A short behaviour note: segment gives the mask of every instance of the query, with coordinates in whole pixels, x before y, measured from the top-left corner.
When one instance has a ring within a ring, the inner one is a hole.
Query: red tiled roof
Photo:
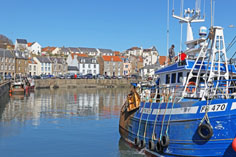
[[[159,56],[159,61],[160,65],[165,65],[166,60],[166,56]]]
[[[118,56],[102,56],[103,60],[106,61],[120,62],[122,62],[122,59]]]
[[[37,63],[31,60],[29,60],[28,63],[32,64],[36,64]]]
[[[34,43],[26,43],[28,44],[28,48],[29,47]]]
[[[72,58],[73,59],[74,59],[74,55],[77,55],[79,57],[88,57],[88,55],[86,54],[81,54],[73,53],[71,54]]]
[[[118,51],[114,51],[115,56],[119,56],[120,54],[120,52]]]
[[[142,48],[137,47],[133,47],[128,50],[140,50]]]
[[[51,52],[57,48],[55,47],[51,47],[47,46],[49,47],[42,48],[42,52]]]

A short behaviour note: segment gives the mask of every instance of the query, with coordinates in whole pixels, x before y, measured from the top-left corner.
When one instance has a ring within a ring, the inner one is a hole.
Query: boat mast
[[[174,14],[174,9],[172,15],[174,18],[178,19],[180,23],[186,23],[187,25],[187,35],[186,42],[193,40],[193,34],[192,30],[191,23],[196,22],[204,22],[205,20],[206,19],[201,19],[200,14],[200,0],[196,0],[196,6],[196,10],[192,9],[192,11],[190,8],[186,9],[185,8],[184,15],[185,16],[181,15],[179,16]],[[193,48],[193,45],[191,44],[187,44],[187,49]]]

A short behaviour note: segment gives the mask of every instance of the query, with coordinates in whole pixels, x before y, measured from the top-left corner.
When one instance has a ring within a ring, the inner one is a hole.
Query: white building
[[[38,42],[34,42],[32,43],[28,43],[28,49],[31,54],[40,55],[41,55],[41,48],[42,48],[40,44]]]
[[[52,74],[52,64],[49,58],[48,57],[36,56],[38,57],[33,57],[33,59],[37,64],[38,65],[37,68],[37,72],[36,72],[38,75],[45,74],[47,75]]]
[[[95,57],[79,57],[78,60],[78,65],[79,73],[84,75],[88,74],[92,74],[95,75],[99,74],[99,65]]]
[[[28,49],[27,40],[25,39],[16,39],[15,46],[15,50],[22,51],[27,51]]]
[[[152,65],[157,63],[159,54],[158,53],[158,52],[154,46],[152,48],[148,49],[143,49],[142,55],[143,59],[143,66]]]
[[[138,47],[133,47],[125,51],[126,56],[134,55],[135,56],[141,56],[143,51],[143,49]]]
[[[38,67],[37,68],[38,64],[33,60],[29,60],[28,63],[29,75],[32,76],[36,75],[40,75],[38,72],[37,74],[38,70],[37,71]]]

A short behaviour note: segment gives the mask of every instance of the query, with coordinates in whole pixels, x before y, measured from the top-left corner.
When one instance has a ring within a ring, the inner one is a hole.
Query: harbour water
[[[54,89],[56,90],[44,89],[38,90],[27,96],[6,97],[2,97],[0,101],[0,152],[2,157],[16,157],[20,156],[25,157],[37,157],[48,156],[52,157],[95,156],[143,156],[143,154],[134,149],[130,148],[120,137],[118,129],[120,108],[124,101],[129,90],[127,89],[83,89],[75,88],[73,89]]]

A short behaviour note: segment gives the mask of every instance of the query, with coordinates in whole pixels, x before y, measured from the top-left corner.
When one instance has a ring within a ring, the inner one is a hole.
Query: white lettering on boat
[[[224,103],[220,104],[217,104],[209,105],[208,104],[209,108],[208,112],[212,112],[225,111],[227,107],[228,103]],[[205,113],[206,111],[206,106],[202,106],[200,112],[201,113]]]
[[[152,109],[146,108],[140,110],[140,112],[141,114],[143,110],[143,114],[161,115],[165,115],[164,114],[168,115],[172,114],[170,115],[183,114],[196,114],[198,110],[199,106],[195,106],[193,107],[188,107],[176,108],[170,109],[172,108],[164,109],[154,109],[152,112]]]
[[[236,108],[236,102],[233,102],[231,108],[231,110],[235,110]]]

